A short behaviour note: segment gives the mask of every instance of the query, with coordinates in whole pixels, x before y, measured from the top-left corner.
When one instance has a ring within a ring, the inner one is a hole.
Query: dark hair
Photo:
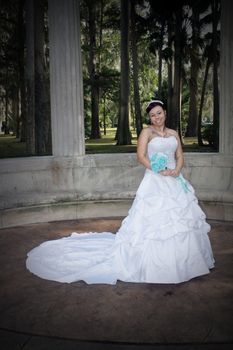
[[[164,103],[162,101],[158,100],[153,100],[149,102],[146,108],[146,112],[149,113],[154,107],[159,106],[161,106],[164,110],[165,108]]]

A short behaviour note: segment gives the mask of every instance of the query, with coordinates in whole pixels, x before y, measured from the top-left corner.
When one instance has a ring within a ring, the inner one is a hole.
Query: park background
[[[176,129],[180,134],[185,151],[206,152],[219,151],[219,88],[220,28],[220,1],[173,1],[171,5],[166,1],[156,1],[82,0],[80,4],[80,20],[85,138],[86,153],[102,153],[135,152],[138,136],[142,128],[148,124],[148,117],[145,111],[148,101],[152,99],[161,99],[165,102],[168,114],[167,126]],[[1,126],[0,149],[0,158],[52,154],[50,94],[50,42],[47,0],[33,2],[22,0],[1,1],[1,17],[0,36],[1,46],[0,59],[1,63],[0,76],[0,122]],[[66,50],[66,42],[62,49]]]

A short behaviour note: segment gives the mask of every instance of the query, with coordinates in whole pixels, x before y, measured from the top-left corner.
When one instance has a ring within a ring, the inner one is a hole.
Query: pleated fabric
[[[188,190],[186,192],[176,178],[155,173],[147,169],[136,194],[135,198],[126,218],[122,222],[121,226],[117,233],[105,232],[72,233],[69,237],[44,242],[40,246],[36,247],[28,253],[26,264],[27,269],[39,277],[50,280],[69,283],[81,280],[89,284],[103,283],[108,284],[116,284],[118,280],[127,282],[142,283],[180,283],[202,275],[208,274],[214,266],[214,258],[209,238],[210,226],[207,222],[205,214],[200,207],[193,186],[185,179]],[[166,138],[156,137],[151,140],[148,145],[148,157],[157,152],[163,152],[168,155],[168,168],[175,168],[175,152],[177,145],[177,141],[174,135]]]

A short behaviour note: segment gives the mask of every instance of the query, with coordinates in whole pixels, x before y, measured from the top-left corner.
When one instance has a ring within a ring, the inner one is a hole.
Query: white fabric
[[[179,283],[207,273],[214,267],[214,260],[208,234],[210,226],[206,221],[206,217],[199,205],[192,186],[187,182],[189,191],[186,193],[179,182],[173,177],[156,174],[147,169],[143,179],[137,191],[136,196],[127,216],[122,222],[121,226],[117,233],[105,232],[100,233],[92,232],[79,234],[74,232],[68,237],[45,242],[28,253],[26,265],[31,272],[42,278],[62,282],[71,282],[82,280],[89,284],[100,283],[115,284],[118,280],[130,282],[169,283]],[[148,156],[156,152],[165,152],[168,156],[168,168],[175,168],[175,152],[177,145],[177,140],[173,135],[167,138],[155,137],[148,144]]]

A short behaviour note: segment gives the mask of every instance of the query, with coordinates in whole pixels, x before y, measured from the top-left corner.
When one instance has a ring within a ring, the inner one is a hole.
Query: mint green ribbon
[[[180,182],[180,183],[185,193],[190,192],[190,190],[187,185],[187,183],[183,176],[181,174],[175,178]]]

